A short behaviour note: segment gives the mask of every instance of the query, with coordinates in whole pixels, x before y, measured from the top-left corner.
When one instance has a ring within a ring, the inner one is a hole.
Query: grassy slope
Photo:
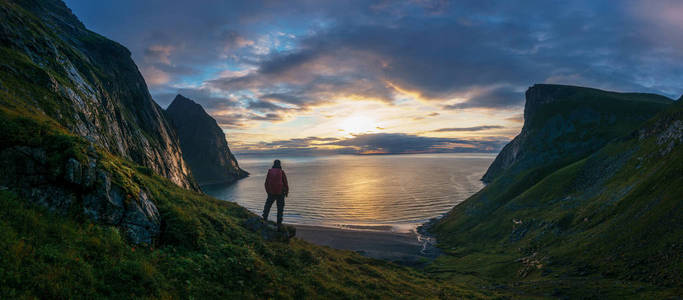
[[[75,208],[71,214],[59,216],[34,206],[6,190],[0,192],[0,294],[3,298],[28,297],[69,298],[80,295],[118,297],[172,297],[223,298],[233,296],[264,298],[270,297],[287,298],[315,297],[324,298],[403,298],[453,296],[486,297],[455,285],[447,285],[429,278],[422,273],[386,262],[363,257],[355,253],[316,246],[294,238],[288,243],[268,242],[240,225],[247,217],[254,216],[243,207],[180,188],[169,181],[153,174],[150,170],[98,149],[101,167],[113,172],[113,181],[133,194],[143,185],[159,209],[162,220],[162,234],[155,248],[137,247],[127,243],[117,228],[92,224]],[[45,148],[56,166],[62,165],[68,157],[80,157],[88,144],[81,138],[71,135],[44,116],[21,113],[2,108],[0,114],[0,148],[21,145]]]
[[[506,174],[512,178],[500,177],[451,212],[435,229],[441,243],[447,254],[434,263],[431,270],[447,278],[473,283],[491,281],[501,284],[500,289],[528,295],[608,296],[619,297],[636,293],[644,297],[661,297],[680,294],[683,270],[683,244],[682,211],[683,187],[683,146],[679,144],[672,152],[662,155],[659,151],[665,146],[657,144],[656,137],[640,140],[636,132],[614,141],[589,156],[542,175],[537,182],[528,182],[528,173]],[[651,128],[663,120],[683,120],[683,107],[678,103],[647,123],[644,128]]]

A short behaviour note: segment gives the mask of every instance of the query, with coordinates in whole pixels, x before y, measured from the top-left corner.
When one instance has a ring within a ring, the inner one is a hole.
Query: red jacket
[[[282,169],[276,168],[271,168],[268,172],[265,183],[265,188],[267,193],[273,195],[278,195],[287,194],[289,189],[287,179],[285,173]]]

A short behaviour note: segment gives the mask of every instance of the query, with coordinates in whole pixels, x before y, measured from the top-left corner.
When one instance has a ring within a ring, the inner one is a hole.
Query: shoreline
[[[434,247],[434,239],[421,235],[417,231],[403,232],[399,232],[328,227],[312,225],[301,225],[289,224],[297,228],[296,237],[303,240],[319,245],[326,246],[337,249],[354,251],[362,255],[374,258],[392,261],[404,265],[419,266],[423,265],[437,257],[439,254],[438,248]]]

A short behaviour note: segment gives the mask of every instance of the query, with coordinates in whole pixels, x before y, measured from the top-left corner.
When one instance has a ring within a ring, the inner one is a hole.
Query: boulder
[[[98,168],[96,152],[90,150],[85,164],[72,157],[67,158],[62,166],[48,162],[46,150],[36,147],[15,146],[0,151],[0,165],[5,166],[0,172],[0,185],[24,197],[33,203],[44,207],[53,212],[64,215],[72,211],[80,211],[93,222],[119,227],[131,242],[137,244],[153,244],[160,233],[160,218],[157,208],[144,190],[132,193],[113,182],[111,174],[102,168]]]
[[[264,239],[269,241],[288,242],[290,238],[294,237],[296,233],[296,228],[293,226],[284,224],[279,230],[274,222],[266,222],[261,218],[257,216],[253,216],[248,218],[244,221],[243,226],[249,230],[258,234]]]

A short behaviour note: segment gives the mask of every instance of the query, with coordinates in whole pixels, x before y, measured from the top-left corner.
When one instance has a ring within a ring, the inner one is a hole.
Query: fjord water
[[[291,192],[286,200],[284,221],[291,224],[310,225],[393,231],[407,231],[432,218],[440,216],[483,187],[480,179],[494,158],[495,154],[415,154],[411,155],[389,155],[367,156],[343,155],[316,157],[279,157],[288,178]],[[265,176],[273,161],[274,157],[249,157],[239,159],[241,167],[249,172],[250,176],[231,185],[212,185],[203,187],[204,192],[219,199],[235,202],[260,215],[266,198],[264,187]],[[275,203],[271,211],[270,219],[275,220]]]

